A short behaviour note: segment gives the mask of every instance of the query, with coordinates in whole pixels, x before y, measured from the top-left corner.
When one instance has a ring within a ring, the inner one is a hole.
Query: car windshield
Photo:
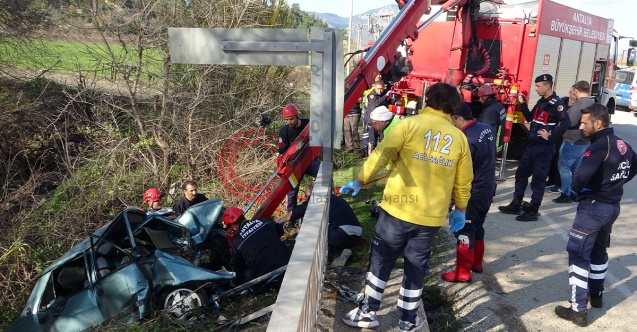
[[[631,84],[632,81],[634,77],[635,72],[623,71],[617,71],[615,79],[616,83],[621,84]]]

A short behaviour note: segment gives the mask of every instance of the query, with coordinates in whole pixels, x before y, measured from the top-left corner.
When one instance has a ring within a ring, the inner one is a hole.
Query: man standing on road
[[[591,307],[602,308],[603,304],[602,299],[603,286],[608,267],[607,247],[609,246],[612,227],[620,212],[620,203],[623,193],[623,186],[635,176],[637,168],[632,166],[637,164],[637,156],[629,144],[615,135],[613,129],[609,128],[610,117],[605,107],[598,103],[582,110],[581,127],[586,136],[591,138],[591,144],[586,150],[581,165],[574,175],[572,185],[573,191],[577,193],[576,199],[579,203],[566,249],[569,257],[569,283],[571,288],[570,307],[557,306],[554,311],[559,317],[570,321],[582,327],[587,326],[587,295],[590,296]]]
[[[424,326],[423,319],[417,315],[418,303],[421,297],[424,277],[428,271],[434,237],[446,220],[451,197],[455,199],[456,208],[449,217],[452,232],[460,230],[465,224],[465,212],[469,197],[473,176],[470,150],[465,135],[451,123],[450,115],[461,106],[461,98],[456,88],[446,83],[437,83],[429,87],[425,94],[427,107],[419,115],[403,119],[388,133],[371,154],[354,180],[341,187],[341,193],[346,194],[351,191],[355,196],[363,185],[390,162],[393,166],[388,177],[380,206],[381,210],[370,245],[368,268],[364,299],[359,306],[346,314],[342,319],[348,326],[371,328],[379,326],[376,314],[391,272],[399,255],[404,254],[404,272],[398,304],[400,331],[418,331]]]
[[[474,176],[471,187],[471,197],[468,203],[466,213],[466,222],[463,228],[453,234],[457,237],[456,256],[456,270],[440,274],[442,279],[449,282],[470,282],[472,278],[471,271],[482,273],[483,269],[482,263],[484,254],[484,237],[485,231],[483,225],[490,207],[493,200],[493,195],[488,193],[494,193],[496,186],[495,170],[496,154],[496,139],[491,126],[480,122],[473,118],[469,105],[463,103],[460,109],[452,114],[452,119],[456,127],[462,130],[467,137],[470,149]]]
[[[526,103],[526,99],[523,95],[519,95],[518,100],[526,121],[530,123],[528,137],[528,143],[515,174],[515,190],[510,205],[498,207],[501,212],[511,214],[518,214],[516,220],[525,222],[538,220],[538,211],[543,199],[550,164],[555,148],[553,141],[561,138],[570,124],[568,115],[564,110],[564,105],[561,99],[553,91],[553,79],[550,74],[539,75],[535,80],[535,90],[541,98],[530,112]],[[524,208],[525,212],[519,215],[522,209],[522,202],[529,180],[532,175],[531,187],[532,191],[531,204]]]
[[[563,142],[559,151],[558,169],[560,174],[561,184],[561,195],[552,201],[556,203],[570,203],[574,200],[574,195],[571,191],[572,176],[580,165],[585,151],[589,144],[589,139],[585,137],[580,128],[580,122],[582,115],[581,111],[586,108],[594,104],[594,100],[589,96],[590,84],[585,81],[578,81],[573,88],[577,101],[567,110],[571,125],[567,130],[563,136]]]

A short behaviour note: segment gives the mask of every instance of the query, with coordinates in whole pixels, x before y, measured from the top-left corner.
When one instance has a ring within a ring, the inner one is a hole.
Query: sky
[[[612,1],[592,0],[554,0],[555,2],[570,6],[601,17],[608,18],[613,18],[615,21],[614,26],[621,36],[630,36],[637,40],[637,5],[637,1],[633,0],[616,0]],[[388,5],[396,5],[395,0],[287,0],[288,4],[298,3],[302,10],[323,13],[330,13],[345,17],[349,16],[353,2],[353,15],[358,14]],[[503,0],[508,4],[515,4],[527,2],[530,0]],[[628,48],[628,39],[622,39],[620,42],[620,50]]]

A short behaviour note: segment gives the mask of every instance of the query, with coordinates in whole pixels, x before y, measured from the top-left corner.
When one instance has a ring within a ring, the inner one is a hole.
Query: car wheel
[[[162,298],[163,307],[165,312],[173,317],[187,320],[192,318],[193,314],[196,309],[208,306],[207,295],[203,292],[196,292],[187,288],[179,288],[173,290],[167,291]]]

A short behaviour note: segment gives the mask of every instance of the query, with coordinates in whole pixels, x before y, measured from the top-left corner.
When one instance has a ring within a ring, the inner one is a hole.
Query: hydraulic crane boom
[[[355,66],[353,70],[346,78],[344,100],[344,116],[346,116],[363,92],[373,84],[376,75],[386,73],[396,61],[398,57],[396,50],[407,38],[414,40],[418,37],[419,28],[418,23],[422,16],[430,12],[432,4],[442,6],[433,18],[455,6],[463,6],[468,0],[428,0],[412,0],[408,2],[396,0],[401,10],[368,52]],[[281,165],[276,171],[279,175],[279,182],[269,196],[254,214],[255,218],[272,216],[275,211],[286,195],[295,185],[321,151],[321,147],[309,147],[309,125],[304,130],[286,152]],[[433,20],[431,19],[420,25],[420,29]],[[270,182],[276,179],[273,175],[265,186],[269,186]],[[254,199],[250,206],[259,199],[258,195]]]

